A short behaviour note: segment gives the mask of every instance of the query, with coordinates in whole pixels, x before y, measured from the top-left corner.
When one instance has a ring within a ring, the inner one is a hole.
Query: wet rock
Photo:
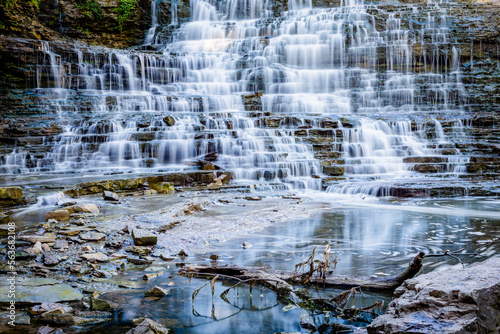
[[[123,243],[123,241],[117,238],[112,238],[111,240],[107,240],[105,244],[106,247],[117,248],[118,248],[122,247]]]
[[[253,201],[260,201],[263,199],[261,198],[263,197],[259,196],[254,197],[248,196],[243,198],[246,200]]]
[[[80,234],[80,238],[83,240],[88,241],[98,241],[103,240],[107,237],[106,236],[104,233],[94,232],[88,232]]]
[[[87,203],[89,204],[82,204],[70,206],[65,208],[65,210],[69,210],[70,214],[77,213],[86,213],[99,214],[99,209],[96,204],[91,203]]]
[[[176,257],[169,256],[165,254],[160,254],[160,259],[167,262],[170,262],[176,259]]]
[[[45,265],[48,266],[55,266],[55,265],[59,264],[60,261],[59,260],[55,254],[56,253],[50,252],[48,252],[44,254],[44,256],[43,260]]]
[[[316,332],[317,330],[317,328],[311,321],[307,316],[302,316],[300,323],[301,328],[308,330],[312,332]]]
[[[21,313],[16,315],[14,322],[17,325],[30,325],[31,323],[31,319],[29,315],[25,313]]]
[[[59,239],[55,241],[55,245],[52,247],[55,249],[67,249],[69,246],[67,241],[62,239]]]
[[[242,247],[245,248],[249,248],[253,246],[253,245],[247,242],[243,242]]]
[[[103,199],[107,201],[114,201],[119,202],[120,200],[119,196],[115,193],[110,191],[104,191],[103,194]]]
[[[65,312],[68,313],[72,312],[72,308],[63,304],[57,303],[50,303],[44,302],[39,305],[37,305],[31,308],[30,313],[30,314],[35,315],[40,315],[47,312],[60,308],[64,309]]]
[[[50,252],[51,250],[49,245],[47,244],[42,244],[42,250],[45,252]]]
[[[92,294],[90,300],[91,304],[91,310],[94,311],[106,311],[111,310],[111,308],[110,304],[106,301],[100,298],[99,299],[99,294],[96,292]]]
[[[38,242],[43,243],[54,243],[56,239],[55,237],[51,236],[47,236],[29,235],[22,235],[18,237],[21,240],[25,240],[35,244]]]
[[[93,252],[93,248],[91,246],[87,245],[83,247],[82,250],[82,251],[87,252]]]
[[[412,332],[425,333],[493,333],[500,327],[500,310],[498,306],[500,302],[500,258],[493,258],[482,263],[477,264],[465,269],[433,272],[405,281],[403,285],[395,291],[395,298],[390,304],[385,314],[375,319],[373,323],[367,327],[368,333],[373,334],[392,333],[396,334]]]
[[[79,290],[75,289],[68,285],[59,283],[57,280],[44,278],[18,278],[16,282],[16,295],[14,300],[19,303],[32,304],[45,303],[53,303],[75,301],[81,300],[83,297]],[[12,298],[8,298],[9,292],[9,286],[3,284],[0,288],[0,303],[9,303]]]
[[[167,116],[163,118],[164,123],[168,126],[174,126],[175,124],[175,119],[171,116]]]
[[[153,263],[153,261],[148,259],[139,258],[127,257],[127,261],[129,261],[131,263],[138,265],[148,265]]]
[[[58,328],[54,328],[47,326],[42,326],[38,328],[37,334],[63,334],[63,332],[62,330]]]
[[[171,292],[167,289],[164,289],[160,287],[155,285],[154,287],[145,293],[145,296],[164,296],[169,294]]]
[[[102,253],[98,252],[94,253],[81,254],[80,257],[88,261],[93,262],[95,261],[100,262],[105,262],[109,261],[109,257],[106,255]]]
[[[128,248],[127,247],[127,252],[143,255],[149,254],[151,251],[151,247],[141,246],[132,246]]]
[[[168,334],[169,330],[160,324],[150,319],[144,319],[141,323],[134,328],[128,331],[126,334]]]
[[[188,257],[189,255],[183,250],[181,250],[178,254],[178,256],[183,257]]]
[[[215,261],[217,261],[219,258],[219,256],[215,254],[213,254],[209,256],[210,260]]]
[[[45,220],[47,221],[52,219],[58,221],[62,221],[71,219],[70,218],[70,213],[68,210],[64,209],[59,209],[46,213],[45,216]]]
[[[328,174],[326,175],[337,176],[344,175],[345,171],[345,167],[341,166],[324,166],[323,169],[323,173]]]
[[[145,274],[143,277],[144,280],[150,280],[158,277],[163,275],[165,273],[161,272],[157,272],[153,273]]]
[[[43,251],[42,245],[39,241],[34,244],[33,247],[27,249],[26,251],[28,254],[35,255],[41,254]]]
[[[132,230],[132,235],[135,245],[140,246],[153,246],[157,244],[157,236],[153,233],[146,230],[136,228]]]
[[[7,206],[18,205],[23,203],[23,191],[21,187],[0,187],[0,206]]]

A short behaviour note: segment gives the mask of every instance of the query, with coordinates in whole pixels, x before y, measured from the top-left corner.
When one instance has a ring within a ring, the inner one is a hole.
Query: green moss
[[[101,19],[103,15],[102,12],[102,7],[95,1],[97,0],[78,0],[76,4],[77,9],[80,11],[87,17],[92,20],[97,20]]]
[[[124,24],[129,18],[135,10],[137,8],[138,2],[137,0],[120,0],[119,6],[115,9],[115,11],[118,15],[117,19],[120,31],[122,31],[123,26]]]
[[[39,9],[40,1],[41,0],[31,0],[31,1],[35,6],[38,10]]]

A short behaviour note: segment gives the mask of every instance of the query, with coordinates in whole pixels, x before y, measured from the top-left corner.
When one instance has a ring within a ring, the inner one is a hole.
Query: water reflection
[[[188,258],[188,262],[210,264],[209,254],[218,254],[221,258],[218,264],[229,264],[263,266],[268,265],[276,269],[293,270],[296,263],[303,261],[309,257],[314,247],[319,247],[320,254],[327,243],[339,260],[335,273],[384,276],[399,273],[418,252],[436,253],[463,248],[474,250],[492,238],[500,236],[500,219],[480,217],[482,213],[488,217],[488,210],[497,209],[499,201],[470,199],[465,200],[433,200],[407,201],[390,205],[339,206],[310,219],[274,225],[261,232],[212,247],[207,254]],[[242,287],[230,291],[226,301],[219,295],[233,284],[226,282],[216,282],[213,298],[209,285],[201,290],[193,302],[192,293],[209,281],[174,276],[178,268],[170,265],[164,275],[151,282],[142,282],[140,289],[120,291],[107,294],[106,298],[114,303],[118,310],[116,321],[101,326],[93,331],[97,333],[104,333],[125,331],[132,326],[131,319],[141,317],[149,317],[180,333],[265,333],[299,331],[304,332],[299,325],[300,316],[307,312],[298,308],[284,311],[285,306],[277,301],[274,293],[263,287]],[[455,259],[441,258],[424,259],[424,272],[461,266]],[[363,291],[356,299],[356,307],[370,306],[377,300],[390,301],[390,296]],[[162,298],[145,298],[143,292],[155,285],[170,289],[169,294]],[[500,252],[499,245],[492,245],[479,257],[465,257],[463,262],[483,260]],[[333,289],[312,289],[312,293],[321,296],[335,296],[341,291]],[[318,324],[325,321],[324,315],[311,315],[312,320]],[[459,216],[456,211],[477,212],[477,216]],[[441,214],[425,213],[426,209],[440,209]],[[126,273],[140,279],[142,271]],[[241,248],[242,242],[248,242],[254,246],[246,249]],[[330,321],[346,322],[332,317]],[[365,326],[366,323],[358,322],[355,326]],[[210,216],[214,212],[205,212]]]

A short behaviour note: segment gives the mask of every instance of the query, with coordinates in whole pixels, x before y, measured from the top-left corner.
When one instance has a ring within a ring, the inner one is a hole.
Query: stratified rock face
[[[385,315],[379,317],[367,328],[369,334],[399,333],[497,333],[500,326],[500,258],[495,258],[462,270],[439,271],[423,275],[407,281],[395,291],[396,298],[389,306]]]

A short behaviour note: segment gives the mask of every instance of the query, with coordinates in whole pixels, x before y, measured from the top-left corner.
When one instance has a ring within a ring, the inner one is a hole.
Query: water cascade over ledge
[[[445,10],[437,3],[401,6],[396,10],[357,0],[346,0],[330,8],[313,8],[311,1],[289,0],[288,10],[277,14],[273,2],[264,0],[191,1],[191,20],[174,31],[171,42],[163,43],[160,34],[160,1],[152,0],[152,23],[143,43],[157,51],[130,51],[83,47],[59,55],[48,42],[43,43],[33,82],[34,93],[42,97],[43,108],[55,113],[62,133],[44,140],[36,154],[19,146],[0,160],[0,170],[3,175],[56,174],[168,173],[197,169],[192,162],[217,151],[216,167],[233,172],[237,182],[248,183],[262,182],[303,189],[323,189],[335,193],[361,193],[380,196],[389,195],[380,184],[422,178],[456,178],[466,173],[465,165],[470,161],[457,145],[467,140],[465,111],[462,107],[466,98],[461,79],[459,51],[450,39]]]

